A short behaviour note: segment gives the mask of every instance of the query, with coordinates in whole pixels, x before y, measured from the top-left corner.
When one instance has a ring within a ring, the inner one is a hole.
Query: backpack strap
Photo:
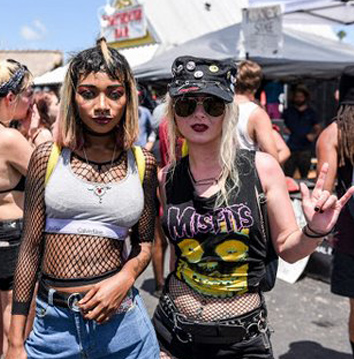
[[[145,166],[146,168],[145,157],[142,148],[139,146],[133,146],[132,148],[133,154],[134,154],[138,170],[139,176],[141,183],[143,183],[145,174]]]
[[[54,143],[52,147],[51,151],[47,164],[45,179],[45,186],[46,186],[53,171],[57,163],[61,152],[61,148],[58,144]]]
[[[186,141],[187,140],[183,140],[181,152],[182,157],[186,157],[187,156],[189,152],[188,145]]]

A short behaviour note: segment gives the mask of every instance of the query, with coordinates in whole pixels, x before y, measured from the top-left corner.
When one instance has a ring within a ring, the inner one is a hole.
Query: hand
[[[306,135],[306,137],[309,142],[314,142],[317,136],[315,133],[310,133]]]
[[[32,136],[38,129],[40,125],[40,116],[37,105],[35,103],[32,108],[32,113],[30,125],[29,131],[29,135]]]
[[[8,348],[7,355],[6,353],[5,359],[27,359],[27,355],[23,344],[18,346],[14,346],[10,344]]]
[[[335,195],[331,195],[329,191],[324,190],[324,185],[328,171],[328,163],[324,163],[321,169],[314,189],[311,194],[305,183],[300,183],[300,187],[302,196],[302,208],[307,222],[313,231],[320,233],[327,233],[332,230],[342,209],[354,193],[354,186],[350,187],[344,195],[339,200]]]
[[[121,271],[117,274],[94,285],[92,289],[80,300],[78,304],[82,311],[85,319],[97,321],[100,324],[109,320],[112,315],[117,311],[121,303],[134,283],[134,278]]]

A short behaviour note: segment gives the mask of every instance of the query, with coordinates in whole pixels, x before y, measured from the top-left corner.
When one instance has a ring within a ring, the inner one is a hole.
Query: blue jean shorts
[[[133,299],[131,307],[124,312],[114,315],[107,323],[99,324],[91,320],[85,320],[81,313],[70,309],[51,305],[41,298],[37,297],[36,304],[36,315],[31,333],[25,344],[28,359],[114,359],[159,359],[159,347],[152,324],[138,291],[134,288],[132,293]]]

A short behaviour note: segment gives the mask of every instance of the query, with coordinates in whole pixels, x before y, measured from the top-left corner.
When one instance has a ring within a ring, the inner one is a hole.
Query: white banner
[[[256,56],[267,57],[279,57],[281,53],[283,41],[282,25],[281,6],[276,5],[274,6],[260,7],[243,9],[243,16],[242,27],[244,35],[245,46],[245,50],[248,55],[252,57]]]
[[[135,39],[142,38],[147,35],[147,24],[145,15],[143,9],[143,5],[137,5],[135,6],[116,11],[110,15],[106,14],[102,15],[101,28],[101,35],[106,37],[108,43],[112,43],[122,41]]]

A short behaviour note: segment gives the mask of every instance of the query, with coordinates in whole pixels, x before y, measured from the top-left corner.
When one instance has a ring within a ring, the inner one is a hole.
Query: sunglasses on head
[[[187,117],[193,114],[199,104],[202,104],[205,112],[209,115],[213,117],[217,117],[223,115],[225,108],[225,103],[223,100],[216,97],[207,97],[202,99],[202,101],[198,101],[198,99],[194,97],[182,97],[176,99],[174,103],[174,109],[177,116],[182,117]]]

